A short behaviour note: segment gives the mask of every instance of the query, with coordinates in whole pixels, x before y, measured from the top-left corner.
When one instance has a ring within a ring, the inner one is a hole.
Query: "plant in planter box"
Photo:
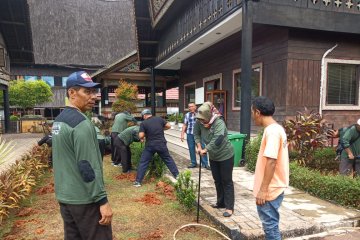
[[[181,131],[183,126],[184,118],[184,117],[183,113],[179,113],[177,116],[177,120],[179,129]]]
[[[170,123],[171,127],[171,129],[175,129],[174,128],[177,118],[176,114],[170,114],[172,115],[168,115],[168,122]]]

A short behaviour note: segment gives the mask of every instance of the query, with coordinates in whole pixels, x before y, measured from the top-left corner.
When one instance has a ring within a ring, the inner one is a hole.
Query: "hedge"
[[[360,177],[354,178],[355,179],[346,176],[336,175],[323,175],[317,170],[311,170],[307,168],[300,166],[293,161],[290,165],[290,185],[299,189],[307,192],[317,197],[333,202],[337,203],[343,206],[353,207],[360,210]]]

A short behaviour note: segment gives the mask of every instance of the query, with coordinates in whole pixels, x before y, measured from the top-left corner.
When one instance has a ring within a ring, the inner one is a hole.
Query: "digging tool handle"
[[[199,152],[200,161],[199,164],[199,174],[198,189],[198,195],[197,210],[197,223],[199,223],[199,217],[200,201],[200,191],[201,175],[201,156]]]

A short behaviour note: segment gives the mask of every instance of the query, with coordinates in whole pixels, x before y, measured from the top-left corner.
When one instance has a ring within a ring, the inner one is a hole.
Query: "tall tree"
[[[14,80],[10,82],[9,91],[9,101],[11,106],[16,106],[24,110],[32,109],[36,105],[48,102],[52,100],[53,94],[49,85],[45,82],[41,80],[31,81],[18,80]]]
[[[115,90],[116,100],[113,104],[112,107],[113,111],[117,112],[121,112],[126,111],[133,112],[136,110],[136,106],[133,100],[137,100],[138,92],[138,88],[136,84],[132,84],[127,82],[123,80],[121,80],[120,79],[118,88]]]

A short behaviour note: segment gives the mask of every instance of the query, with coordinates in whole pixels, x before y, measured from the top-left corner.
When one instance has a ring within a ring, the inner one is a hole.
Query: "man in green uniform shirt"
[[[128,123],[130,122],[137,123],[136,119],[127,111],[126,111],[119,113],[115,116],[111,131],[111,149],[112,155],[111,153],[112,162],[114,166],[118,166],[121,162],[121,150],[120,144],[117,137],[119,133],[120,133],[128,127]]]
[[[55,194],[60,206],[60,211],[63,219],[65,240],[76,240],[80,239],[95,240],[112,240],[112,231],[111,227],[112,211],[107,198],[107,194],[104,186],[102,161],[97,139],[95,128],[84,112],[91,110],[95,103],[98,84],[93,82],[89,75],[83,71],[72,73],[68,78],[66,86],[69,100],[69,104],[54,121],[52,132],[52,141]]]
[[[125,173],[129,173],[132,168],[130,144],[134,142],[139,142],[140,140],[138,135],[139,133],[139,126],[132,126],[127,128],[119,134],[118,133],[120,151],[122,168],[124,174]]]
[[[358,119],[356,124],[352,125],[348,127],[341,128],[338,130],[330,130],[329,135],[334,138],[339,137],[339,146],[341,146],[340,151],[340,160],[339,171],[341,175],[349,175],[356,174],[356,176],[360,176],[360,158],[359,160],[360,154],[360,119]]]

